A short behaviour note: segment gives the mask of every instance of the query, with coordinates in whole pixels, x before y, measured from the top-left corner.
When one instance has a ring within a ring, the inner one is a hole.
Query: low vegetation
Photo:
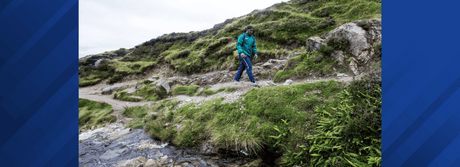
[[[112,108],[109,104],[92,101],[85,99],[81,99],[80,97],[79,102],[79,128],[82,129],[87,129],[93,127],[99,127],[101,124],[114,122],[116,121],[116,117],[110,114],[113,112]]]
[[[195,85],[185,86],[179,85],[174,88],[172,92],[174,92],[171,94],[175,95],[179,95],[182,94],[192,96],[195,94],[198,88],[199,87]]]

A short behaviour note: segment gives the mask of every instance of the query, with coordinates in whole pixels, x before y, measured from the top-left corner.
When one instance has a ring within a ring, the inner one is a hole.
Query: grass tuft
[[[102,103],[79,98],[79,128],[82,129],[86,124],[86,129],[93,127],[98,127],[103,124],[106,123],[111,123],[116,121],[116,117],[110,114],[113,112],[112,108],[109,104],[105,103]]]

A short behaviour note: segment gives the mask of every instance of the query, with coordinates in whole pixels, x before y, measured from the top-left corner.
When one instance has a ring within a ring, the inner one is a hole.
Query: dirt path
[[[165,99],[157,101],[139,102],[132,102],[122,101],[115,99],[114,100],[112,95],[100,95],[101,90],[106,86],[102,84],[95,85],[89,87],[79,88],[79,98],[87,99],[93,101],[104,102],[110,104],[114,110],[113,116],[114,114],[117,118],[117,120],[125,124],[131,120],[131,118],[124,117],[122,113],[125,107],[141,106],[162,101],[167,100],[177,99],[179,102],[178,106],[180,107],[186,104],[193,103],[200,105],[202,102],[210,100],[221,97],[225,98],[223,102],[226,103],[231,103],[235,101],[243,94],[256,87],[250,86],[250,82],[242,82],[242,84],[236,84],[232,82],[225,83],[220,83],[211,85],[210,90],[216,91],[222,88],[232,87],[236,89],[232,92],[221,92],[213,95],[207,96],[195,96],[179,95],[171,96]],[[331,80],[332,79],[343,82],[348,82],[352,81],[353,77],[328,77],[330,78],[307,79],[293,80],[292,86],[293,85],[304,83],[308,83]],[[270,87],[275,86],[272,81],[268,80],[262,80],[257,83],[262,87]],[[122,83],[129,86],[134,86],[138,81],[132,81]],[[282,87],[283,83],[279,84],[275,84]],[[200,88],[196,91],[200,91],[204,88]]]

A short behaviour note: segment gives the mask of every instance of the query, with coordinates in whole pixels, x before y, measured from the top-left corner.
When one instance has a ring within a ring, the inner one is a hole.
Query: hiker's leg
[[[239,81],[241,77],[242,72],[244,71],[246,67],[245,66],[242,59],[241,60],[241,55],[239,55],[239,56],[241,62],[237,73],[234,79],[234,80]]]
[[[244,60],[244,62],[247,68],[247,73],[249,78],[251,82],[254,82],[255,80],[252,74],[252,64],[248,55]]]

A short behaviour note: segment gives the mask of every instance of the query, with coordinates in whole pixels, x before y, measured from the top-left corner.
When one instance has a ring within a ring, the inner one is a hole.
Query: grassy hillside
[[[254,60],[254,63],[265,61],[280,55],[285,55],[298,51],[304,51],[303,47],[307,38],[325,34],[344,23],[359,20],[381,18],[381,0],[324,0],[319,1],[297,0],[286,2],[280,3],[266,9],[253,12],[245,16],[230,19],[207,30],[196,32],[166,34],[141,44],[130,50],[122,49],[111,52],[116,53],[130,51],[117,61],[111,60],[105,61],[102,67],[94,68],[80,65],[80,86],[92,85],[106,79],[111,83],[119,81],[124,76],[134,74],[140,74],[156,66],[165,64],[178,73],[185,74],[191,74],[222,69],[236,70],[239,63],[235,46],[237,38],[248,24],[254,26],[259,54],[259,60]],[[327,66],[314,69],[318,71],[324,68],[331,68]],[[82,59],[80,64],[88,63]]]

